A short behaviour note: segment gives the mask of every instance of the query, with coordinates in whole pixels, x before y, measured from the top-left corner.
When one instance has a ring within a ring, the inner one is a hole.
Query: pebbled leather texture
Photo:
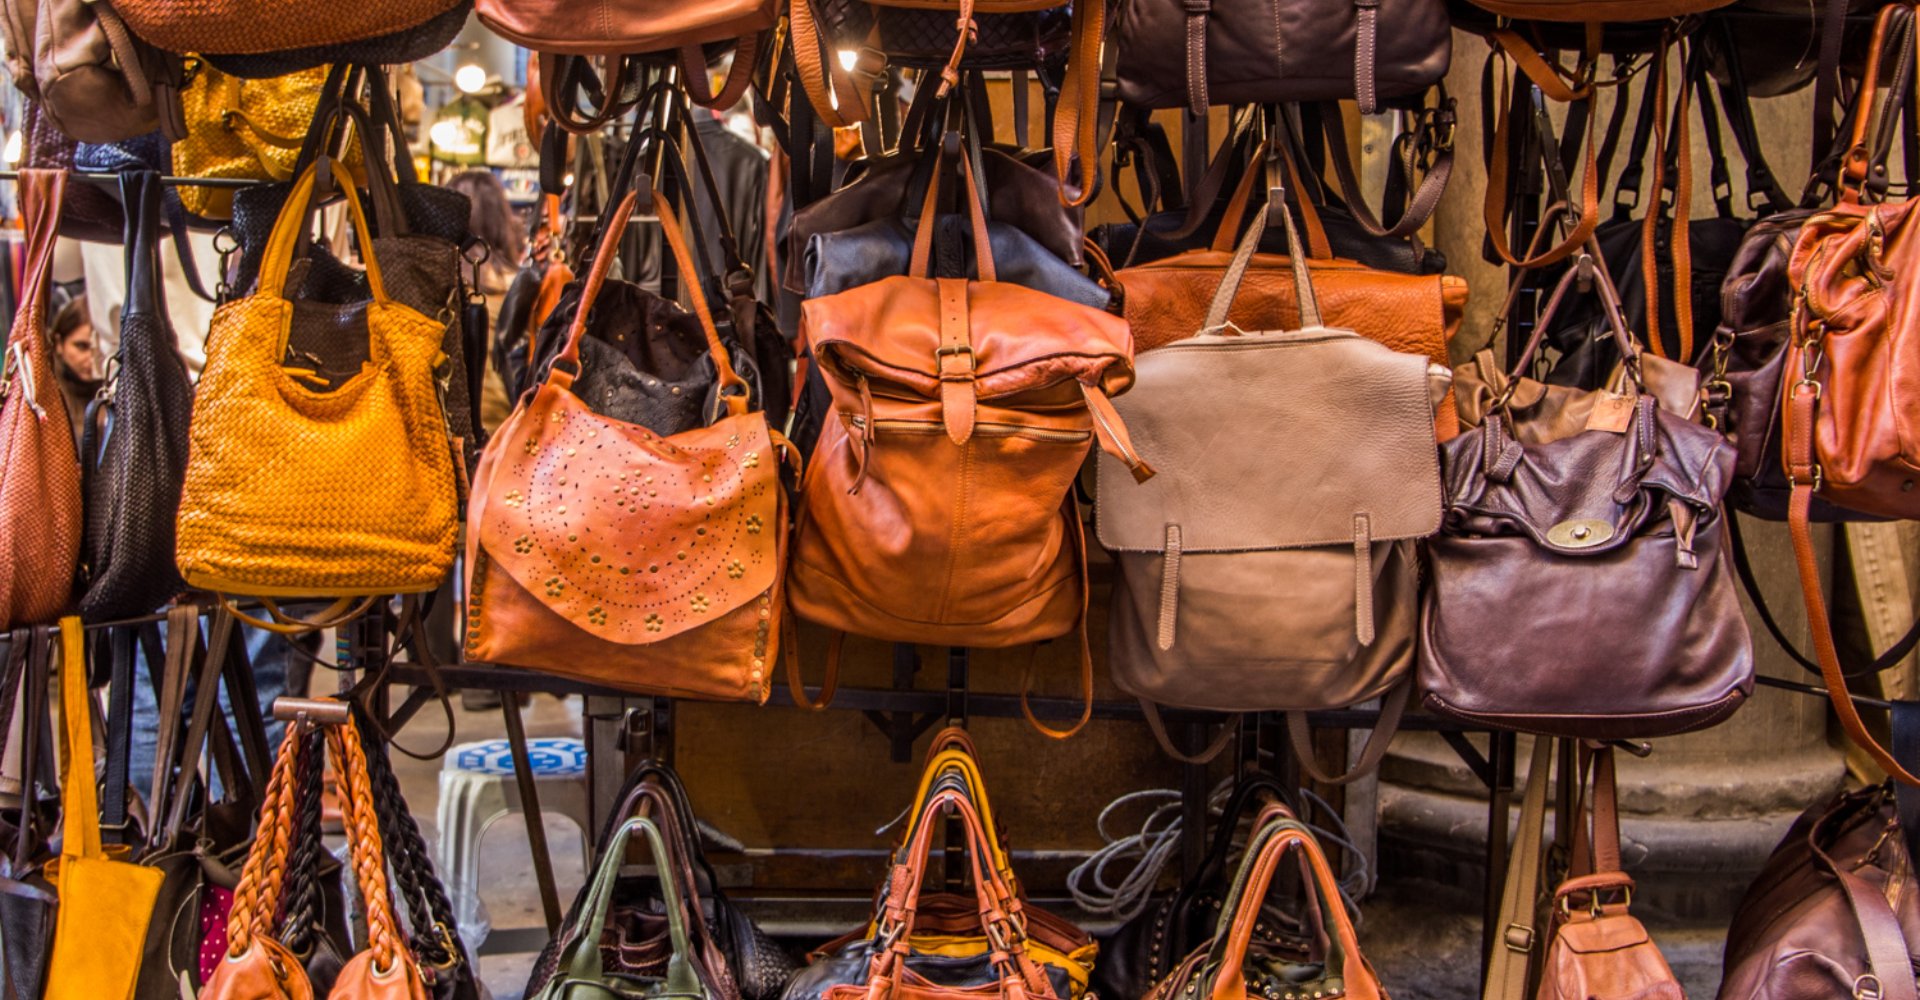
[[[1071,537],[1079,528],[1066,512],[1074,482],[1096,434],[1086,391],[1120,394],[1132,383],[1132,341],[1121,318],[1005,282],[895,276],[802,304],[802,331],[832,394],[833,408],[809,466],[790,582],[793,607],[805,620],[883,640],[997,647],[1055,638],[1073,629],[1083,610],[1082,557]],[[953,335],[969,346],[966,354],[938,354]]]
[[[1127,103],[1153,108],[1355,99],[1361,92],[1356,80],[1357,30],[1361,6],[1349,0],[1220,0],[1210,3],[1187,0],[1135,0],[1124,5],[1116,31],[1119,97]],[[1379,97],[1391,99],[1421,93],[1445,76],[1451,57],[1451,24],[1443,0],[1381,0],[1373,85]]]
[[[1642,396],[1626,434],[1594,429],[1540,444],[1514,439],[1502,417],[1466,432],[1441,448],[1448,513],[1441,533],[1429,540],[1418,676],[1429,711],[1486,725],[1570,738],[1613,739],[1669,735],[1713,724],[1738,707],[1753,687],[1753,650],[1727,557],[1720,504],[1731,474],[1732,448],[1719,433],[1664,411]],[[1692,521],[1691,546],[1683,546],[1677,517]],[[1593,542],[1564,533],[1577,523]],[[1603,637],[1587,643],[1567,643],[1572,635]]]
[[[1404,676],[1411,664],[1416,568],[1410,541],[1433,533],[1441,522],[1441,496],[1427,358],[1395,352],[1346,330],[1312,329],[1189,337],[1139,358],[1134,389],[1115,403],[1142,457],[1164,474],[1140,484],[1112,456],[1099,457],[1096,492],[1098,539],[1117,559],[1119,574],[1110,621],[1109,658],[1119,687],[1162,705],[1230,711],[1341,708],[1380,694]],[[1285,461],[1263,461],[1222,438],[1241,426],[1285,428],[1292,444]],[[1365,518],[1366,557],[1356,557],[1355,518]],[[1179,550],[1168,551],[1172,527],[1178,527]],[[1376,607],[1388,627],[1376,630]]]

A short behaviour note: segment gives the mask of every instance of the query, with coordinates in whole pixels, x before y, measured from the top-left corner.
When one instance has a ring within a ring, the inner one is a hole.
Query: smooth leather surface
[[[802,331],[825,376],[835,405],[810,462],[790,584],[793,607],[805,619],[857,634],[894,641],[1003,646],[1054,638],[1072,630],[1083,609],[1082,563],[1064,505],[1096,433],[1082,384],[1112,396],[1132,384],[1132,346],[1125,322],[1117,317],[1009,283],[895,276],[803,304]],[[971,355],[938,354],[950,335],[964,337]],[[952,421],[970,412],[971,431],[958,439]],[[943,319],[943,300],[957,303],[958,315]]]
[[[816,234],[807,241],[802,262],[807,299],[831,295],[887,276],[907,273],[915,231],[906,220],[886,216],[843,230]],[[988,229],[999,280],[1039,290],[1093,308],[1107,308],[1109,292],[1069,263],[1050,252],[1019,227],[1006,223],[988,222]],[[941,239],[964,225],[963,216],[947,215],[940,219],[935,251],[943,262],[938,273],[971,274],[978,267],[967,241]],[[951,253],[952,267],[945,266]]]
[[[1117,29],[1119,96],[1125,102],[1155,108],[1189,106],[1189,74],[1197,68],[1205,74],[1198,93],[1199,106],[1351,99],[1356,97],[1356,30],[1362,5],[1348,0],[1224,0],[1195,3],[1178,0],[1134,0],[1124,5]],[[1443,0],[1383,0],[1378,4],[1374,85],[1379,96],[1393,98],[1421,92],[1445,76],[1451,56],[1451,26]],[[1192,9],[1205,19],[1203,49],[1198,60],[1189,39],[1188,16]]]
[[[672,0],[476,0],[476,12],[489,29],[516,44],[539,52],[587,55],[614,55],[672,50],[750,35],[772,26],[777,5],[771,0],[710,0],[698,3]]]
[[[1499,727],[1558,736],[1605,739],[1666,735],[1711,725],[1739,706],[1753,686],[1751,642],[1726,556],[1720,502],[1730,479],[1733,449],[1714,431],[1660,410],[1642,396],[1627,434],[1594,429],[1537,445],[1514,440],[1501,418],[1464,433],[1441,448],[1448,512],[1442,532],[1430,540],[1418,674],[1429,711]],[[1673,507],[1692,519],[1693,568],[1683,567]],[[1585,546],[1553,531],[1577,520],[1605,539]],[[1489,473],[1512,463],[1504,481]]]
[[[1468,362],[1455,368],[1455,398],[1463,427],[1480,427],[1500,395],[1512,381],[1517,383],[1507,404],[1513,418],[1506,424],[1523,444],[1547,443],[1582,433],[1606,393],[1544,383],[1528,377],[1511,380],[1490,350],[1483,350]],[[1698,420],[1702,412],[1701,395],[1702,374],[1698,369],[1642,352],[1640,359],[1646,390],[1655,397],[1662,411],[1689,420]],[[1604,384],[1609,391],[1622,391],[1627,385],[1627,374],[1617,366]]]

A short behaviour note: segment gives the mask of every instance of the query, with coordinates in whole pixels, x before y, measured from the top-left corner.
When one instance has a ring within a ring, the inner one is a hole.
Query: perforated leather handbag
[[[733,368],[697,282],[688,289],[717,374],[726,414],[713,423],[669,435],[595,413],[574,390],[589,315],[607,278],[628,220],[644,199],[658,214],[671,251],[683,273],[696,273],[675,211],[649,187],[628,194],[608,219],[562,350],[542,381],[493,436],[477,467],[468,514],[469,591],[466,657],[580,678],[638,693],[762,703],[768,697],[768,669],[777,654],[784,611],[786,500],[779,473],[784,444],[760,412],[748,410],[744,384]]]
[[[1278,214],[1295,240],[1282,189],[1276,186],[1215,290],[1208,315],[1196,334],[1147,353],[1137,364],[1135,387],[1115,404],[1141,455],[1163,474],[1135,484],[1120,462],[1101,457],[1096,491],[1099,541],[1115,558],[1117,572],[1109,618],[1109,657],[1116,685],[1145,702],[1152,722],[1156,704],[1224,711],[1340,709],[1393,691],[1374,747],[1380,754],[1407,697],[1414,642],[1418,568],[1414,543],[1441,525],[1441,489],[1433,417],[1452,376],[1423,355],[1400,353],[1351,331],[1324,326],[1307,261],[1296,257],[1290,268],[1301,323],[1293,329],[1246,331],[1227,320],[1269,216]],[[1223,426],[1270,427],[1293,442],[1287,462],[1248,461],[1215,442]],[[1304,742],[1305,716],[1288,720]]]
[[[833,396],[833,411],[810,458],[791,578],[793,609],[804,619],[845,632],[891,641],[1001,647],[1059,638],[1083,623],[1087,595],[1081,522],[1070,491],[1094,439],[1143,477],[1152,472],[1134,451],[1110,399],[1132,384],[1132,346],[1123,319],[998,279],[970,157],[959,156],[980,279],[928,277],[938,183],[929,185],[909,272],[803,303],[802,332]],[[1091,706],[1091,659],[1082,642],[1082,688]],[[789,678],[798,700],[807,702],[795,664]],[[838,662],[830,655],[828,689]]]

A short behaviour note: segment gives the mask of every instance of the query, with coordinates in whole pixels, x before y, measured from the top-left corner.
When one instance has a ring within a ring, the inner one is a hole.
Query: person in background
[[[479,291],[487,300],[490,325],[497,327],[504,296],[520,265],[526,246],[525,223],[512,208],[503,185],[489,169],[474,169],[455,174],[443,186],[467,196],[470,202],[469,231],[485,245],[488,253],[486,261],[476,269],[475,279]],[[481,404],[482,423],[489,430],[498,427],[510,413],[512,401],[508,398],[500,375],[489,366],[485,374]]]
[[[72,299],[58,309],[51,324],[51,333],[55,348],[55,370],[65,401],[76,446],[83,440],[86,409],[102,385],[100,364],[86,298],[83,294]]]

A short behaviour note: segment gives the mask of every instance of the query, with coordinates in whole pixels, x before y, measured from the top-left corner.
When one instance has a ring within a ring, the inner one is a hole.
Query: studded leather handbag
[[[908,272],[803,303],[802,331],[832,393],[833,411],[811,456],[795,544],[791,599],[801,618],[845,632],[889,641],[1003,647],[1059,638],[1083,623],[1087,596],[1081,521],[1073,505],[1073,484],[1094,440],[1144,478],[1152,473],[1131,446],[1110,398],[1132,384],[1132,344],[1123,319],[998,279],[971,157],[958,155],[980,280],[928,277],[939,183],[929,184]],[[1083,643],[1082,689],[1091,707],[1091,658]],[[789,676],[798,701],[807,702],[795,664]],[[838,662],[830,655],[828,689]]]
[[[649,187],[628,193],[608,219],[562,350],[539,384],[493,436],[477,467],[468,514],[469,591],[466,656],[589,680],[638,693],[763,703],[769,693],[768,667],[777,654],[784,611],[786,496],[778,475],[785,441],[768,427],[764,413],[752,411],[697,281],[687,288],[715,368],[726,415],[712,423],[669,436],[596,413],[574,392],[587,325],[632,213],[645,201],[656,213],[681,273],[697,274],[675,211]]]

